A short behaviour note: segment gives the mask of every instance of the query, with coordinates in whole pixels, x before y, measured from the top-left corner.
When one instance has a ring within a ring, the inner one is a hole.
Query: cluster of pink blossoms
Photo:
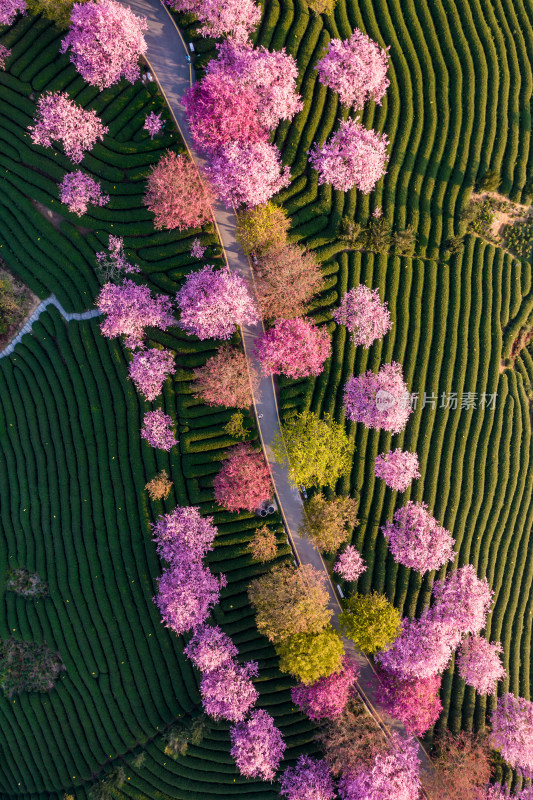
[[[152,527],[158,555],[172,565],[182,563],[189,557],[199,562],[207,552],[213,549],[213,544],[217,531],[211,516],[202,517],[198,508],[193,506],[185,507],[178,506],[170,513],[159,516],[156,522]]]
[[[175,322],[170,312],[172,305],[169,297],[164,295],[152,296],[149,287],[135,283],[126,278],[121,284],[105,283],[96,301],[97,305],[102,314],[108,314],[105,320],[101,325],[101,330],[104,336],[111,338],[121,335],[125,336],[125,346],[131,349],[142,347],[143,343],[144,329],[149,326],[164,330]]]
[[[109,280],[116,282],[119,278],[125,274],[140,272],[141,268],[128,262],[124,252],[124,243],[122,237],[109,235],[108,250],[96,253],[96,259],[99,267]]]
[[[478,634],[469,634],[462,643],[456,662],[459,674],[466,684],[472,686],[479,694],[494,695],[499,681],[505,679],[506,671],[501,662],[500,654],[504,651],[500,642],[489,643],[486,638]]]
[[[253,450],[250,445],[243,444],[232,447],[230,455],[213,481],[214,492],[217,503],[230,511],[236,512],[241,510],[256,511],[261,504],[272,497],[273,492],[269,469],[265,459],[263,453]]]
[[[222,2],[218,0],[164,0],[167,4],[176,11],[194,14],[203,24],[200,30],[201,36],[216,38],[226,35],[238,42],[245,42],[259,23],[261,16],[261,8],[251,0],[226,0]]]
[[[388,61],[388,52],[357,28],[350,38],[345,40],[331,39],[327,52],[316,64],[320,82],[339,94],[341,103],[359,110],[370,98],[380,105],[390,83],[387,77]]]
[[[467,565],[452,572],[444,579],[435,581],[432,589],[434,604],[431,609],[431,619],[445,623],[464,634],[473,633],[478,633],[485,627],[487,616],[491,607],[494,593],[490,588],[487,579],[480,580],[477,576],[475,569],[472,565]]]
[[[396,362],[382,365],[377,375],[370,371],[349,379],[345,387],[345,397],[346,417],[351,420],[362,423],[368,428],[383,429],[395,433],[400,433],[405,427],[412,411],[409,392],[403,378],[401,365]]]
[[[351,696],[353,687],[357,678],[358,670],[356,665],[346,656],[342,663],[342,669],[326,677],[321,678],[313,684],[306,684],[300,683],[291,689],[292,700],[311,720],[316,721],[339,717],[343,712]]]
[[[204,246],[202,246],[200,240],[197,238],[195,238],[191,247],[190,253],[192,258],[198,260],[202,259],[207,248]]]
[[[372,765],[359,768],[355,773],[342,776],[339,785],[340,797],[344,800],[419,800],[421,787],[419,776],[420,766],[417,741],[411,740],[402,740],[397,734],[392,733],[392,746],[390,750],[376,755]]]
[[[387,540],[389,549],[396,561],[421,573],[440,568],[448,561],[453,561],[455,556],[453,548],[455,541],[447,530],[439,524],[429,512],[426,504],[410,501],[405,506],[397,509],[393,517],[394,522],[389,521],[380,529]]]
[[[352,545],[348,545],[338,557],[334,566],[334,572],[338,574],[347,581],[355,582],[367,568],[361,555],[357,549]]]
[[[496,709],[492,712],[492,727],[491,739],[493,747],[499,750],[503,758],[515,769],[522,773],[526,777],[533,778],[533,702],[516,696],[510,692],[498,698]]]
[[[382,672],[380,676],[380,683],[378,689],[380,701],[389,714],[403,723],[408,735],[421,736],[435,724],[442,710],[442,706],[439,695],[442,680],[440,675],[431,675],[425,678],[402,679],[392,673]]]
[[[272,144],[265,141],[239,142],[234,141],[221,146],[212,156],[206,170],[212,185],[220,199],[229,207],[243,205],[250,208],[265,203],[275,194],[290,184],[290,171],[288,166],[282,167],[279,150]]]
[[[146,413],[143,420],[143,426],[141,430],[141,437],[145,439],[152,447],[169,451],[178,443],[173,426],[173,421],[171,417],[163,412],[160,408]]]
[[[7,60],[11,53],[11,50],[6,47],[5,45],[1,44],[0,45],[0,69],[5,69],[6,60]]]
[[[103,125],[94,110],[86,110],[70,99],[66,92],[47,92],[40,97],[37,103],[37,112],[34,126],[28,128],[33,143],[48,147],[53,147],[52,141],[61,142],[66,156],[76,163],[80,163],[83,158],[85,151],[90,151],[98,139],[102,140],[104,136],[108,131],[108,127]]]
[[[133,83],[140,77],[139,58],[146,53],[147,46],[143,33],[148,27],[146,19],[136,16],[129,7],[123,5],[115,0],[90,0],[84,3],[74,3],[70,17],[70,29],[61,46],[62,54],[71,49],[70,60],[87,83],[96,86],[101,90],[110,86],[118,81],[123,77]]]
[[[273,326],[259,338],[255,346],[254,351],[260,362],[263,369],[266,373],[282,374],[294,379],[320,374],[323,369],[324,363],[331,353],[331,344],[329,335],[325,327],[317,327],[310,320],[298,318],[288,320],[280,319],[275,322]]]
[[[109,195],[103,195],[100,184],[79,170],[70,173],[66,173],[59,186],[60,199],[68,208],[70,212],[80,216],[86,213],[90,203],[99,206],[105,206],[109,201]]]
[[[218,667],[203,674],[200,685],[200,692],[205,712],[216,720],[225,719],[231,722],[241,722],[249,710],[257,700],[259,695],[250,678],[258,675],[258,666],[256,662],[251,662],[241,665],[231,658]]]
[[[386,303],[382,303],[377,289],[371,290],[365,285],[361,284],[346,293],[343,297],[340,306],[333,313],[333,319],[339,324],[345,325],[350,333],[354,345],[369,348],[373,342],[383,337],[392,328],[392,323]]]
[[[393,451],[376,456],[374,472],[376,477],[383,479],[388,487],[400,492],[404,492],[410,485],[413,480],[420,477],[418,456],[416,452],[407,452],[398,448]]]
[[[482,800],[533,800],[533,785],[530,784],[515,793],[511,793],[510,788],[497,783],[488,786]]]
[[[259,314],[245,281],[241,276],[231,272],[226,268],[218,270],[208,264],[200,270],[188,274],[183,285],[176,295],[177,304],[181,312],[179,325],[190,335],[194,335],[201,339],[215,338],[230,339],[237,326],[258,322]]]
[[[144,396],[147,401],[151,402],[161,393],[164,382],[174,371],[174,356],[170,351],[152,348],[145,350],[140,350],[134,356],[129,366],[129,375],[138,391]]]
[[[161,118],[161,113],[157,114],[152,111],[146,116],[143,128],[145,130],[149,133],[151,139],[161,131],[164,127],[164,123]]]
[[[295,767],[289,767],[284,771],[280,783],[281,787],[280,794],[288,800],[333,800],[336,796],[333,781],[328,766],[324,760],[315,760],[306,755],[301,755],[297,761]]]
[[[195,627],[192,638],[184,649],[185,654],[200,672],[209,672],[217,669],[237,655],[239,651],[228,635],[218,626],[213,626],[206,624],[202,624]]]
[[[250,778],[259,778],[263,780],[272,782],[286,747],[279,729],[275,726],[273,718],[265,710],[257,709],[251,712],[247,720],[239,723],[230,729],[230,735],[232,746],[231,753],[241,774]]]
[[[355,187],[364,194],[370,193],[383,175],[389,157],[387,152],[388,140],[386,134],[380,134],[366,128],[360,123],[352,119],[340,122],[338,129],[327,142],[320,147],[316,144],[309,152],[309,160],[319,174],[318,184],[330,183],[334,189],[345,192]]]
[[[0,5],[0,25],[12,25],[18,13],[25,14],[27,6],[26,0],[1,0]]]

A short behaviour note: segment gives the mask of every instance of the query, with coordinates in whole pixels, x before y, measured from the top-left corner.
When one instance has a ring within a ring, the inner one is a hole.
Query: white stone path
[[[41,302],[27,320],[20,331],[0,353],[0,358],[6,357],[12,354],[17,344],[20,343],[24,335],[31,332],[33,325],[50,304],[55,306],[68,323],[73,320],[81,321],[93,318],[97,316],[101,313],[98,309],[93,309],[80,313],[70,313],[65,311],[54,294]]]

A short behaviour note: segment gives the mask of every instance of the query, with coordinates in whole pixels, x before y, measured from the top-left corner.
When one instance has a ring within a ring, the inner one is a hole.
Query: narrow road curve
[[[90,319],[101,314],[98,309],[91,309],[87,311],[79,313],[70,313],[65,311],[56,296],[52,294],[38,305],[18,333],[0,353],[0,359],[9,356],[14,350],[16,346],[22,339],[25,334],[30,332],[34,324],[49,305],[55,306],[67,322],[73,320],[80,321]]]
[[[193,81],[192,65],[187,61],[188,47],[167,8],[160,0],[120,0],[125,5],[131,7],[134,13],[148,18],[148,30],[145,36],[148,46],[147,60],[153,76],[164,96],[193,160],[200,167],[205,166],[205,160],[195,152],[183,103],[181,99]],[[332,622],[337,627],[341,607],[321,555],[308,540],[297,535],[304,512],[302,500],[298,490],[289,482],[288,471],[273,460],[271,444],[281,429],[275,387],[272,377],[263,377],[253,399],[262,445],[269,464],[282,517],[298,563],[311,565],[325,573],[330,600],[329,605],[333,612]],[[357,685],[361,698],[376,721],[388,736],[392,729],[405,734],[404,726],[387,715],[377,698],[379,679],[371,662],[365,655],[356,649],[351,641],[344,639],[345,646],[359,667],[360,675]],[[236,234],[236,214],[217,201],[213,209],[217,228],[230,269],[241,274],[253,285],[254,279],[250,262],[238,245]],[[265,330],[260,323],[242,328],[245,351],[249,366],[261,374],[259,364],[253,353],[254,340]],[[428,756],[421,746],[419,754],[427,768]]]

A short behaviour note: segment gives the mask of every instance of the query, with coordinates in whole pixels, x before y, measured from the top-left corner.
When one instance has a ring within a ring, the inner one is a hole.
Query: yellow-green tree
[[[313,11],[318,14],[332,14],[335,8],[336,0],[307,0],[309,8]]]
[[[338,479],[349,471],[351,467],[354,448],[345,431],[344,426],[336,423],[330,415],[325,415],[322,419],[312,412],[305,411],[282,425],[282,435],[278,434],[273,443],[273,452],[277,461],[288,466],[290,480],[296,484],[303,484],[308,487],[321,486],[334,487]]]
[[[300,534],[310,539],[320,552],[327,553],[335,553],[341,545],[349,539],[353,528],[357,523],[357,501],[349,497],[340,496],[327,500],[321,492],[311,498],[305,505],[304,521],[300,529]]]
[[[265,524],[256,530],[248,545],[251,554],[254,559],[263,563],[270,561],[275,558],[277,551],[277,540],[275,532]]]
[[[287,235],[290,223],[285,210],[271,202],[241,212],[238,216],[237,238],[246,255],[252,253],[263,254],[274,247],[281,247],[287,243]]]
[[[297,634],[283,641],[275,647],[280,659],[279,667],[281,671],[292,675],[304,684],[310,684],[322,677],[326,677],[342,669],[342,659],[344,655],[344,647],[340,636],[330,625],[319,632],[314,634],[303,633]]]
[[[344,611],[340,614],[339,619],[342,632],[364,653],[371,654],[383,649],[393,642],[400,633],[401,621],[401,614],[389,601],[385,595],[374,592],[368,595],[356,594],[344,602]]]
[[[68,28],[70,20],[70,16],[74,2],[86,2],[86,0],[27,0],[27,7],[30,14],[41,14],[46,18],[51,20],[56,23],[59,28],[64,29]]]

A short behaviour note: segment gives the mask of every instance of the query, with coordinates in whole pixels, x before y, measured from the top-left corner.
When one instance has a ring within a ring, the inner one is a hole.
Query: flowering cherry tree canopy
[[[256,389],[259,383],[257,373],[249,369],[245,354],[235,347],[225,344],[220,347],[215,356],[210,357],[204,366],[194,370],[195,384],[195,396],[208,405],[247,408],[252,404],[252,388]]]
[[[144,396],[147,401],[153,401],[162,391],[163,385],[168,376],[175,372],[174,355],[170,351],[153,348],[137,351],[129,365],[129,375],[138,391]]]
[[[207,673],[217,669],[233,658],[239,652],[230,637],[226,635],[220,627],[203,624],[194,629],[193,636],[188,644],[183,651],[201,673]]]
[[[18,13],[25,14],[27,5],[26,0],[0,0],[0,25],[12,25]]]
[[[38,99],[36,117],[33,125],[28,128],[33,143],[48,147],[53,147],[53,141],[61,142],[66,156],[76,163],[81,163],[85,152],[91,150],[98,139],[102,140],[104,135],[108,132],[108,127],[103,125],[94,110],[86,110],[70,99],[66,92],[46,92]]]
[[[213,543],[217,530],[213,523],[213,517],[209,516],[202,517],[198,507],[191,506],[183,507],[176,506],[172,512],[159,516],[152,528],[157,547],[158,555],[173,565],[178,564],[190,559],[200,562],[205,553],[213,549]]]
[[[144,204],[155,215],[154,224],[155,229],[173,229],[184,230],[202,225],[211,220],[213,195],[209,187],[202,178],[196,166],[188,157],[179,155],[169,150],[152,169],[147,179],[147,191],[144,198]]]
[[[259,122],[260,97],[251,86],[238,87],[229,82],[221,75],[215,73],[206,75],[202,80],[195,83],[188,89],[184,97],[184,103],[192,136],[197,147],[207,153],[212,153],[220,147],[233,141],[245,144],[251,142],[266,141],[268,137],[267,129]]]
[[[410,396],[403,378],[401,365],[396,362],[382,365],[377,375],[370,371],[349,379],[345,387],[345,397],[346,415],[349,420],[363,423],[367,428],[383,429],[399,434],[405,427],[413,409],[410,404]]]
[[[108,338],[125,335],[125,347],[133,349],[141,347],[145,327],[153,327],[164,330],[175,322],[170,312],[172,308],[170,298],[165,295],[158,295],[153,299],[148,286],[139,285],[126,278],[121,284],[117,285],[110,283],[104,285],[95,303],[101,312],[108,315],[101,325],[102,334]]]
[[[213,481],[214,492],[217,503],[230,511],[238,511],[243,510],[254,511],[265,501],[271,499],[273,493],[269,470],[263,454],[244,444],[233,447],[229,457],[224,463],[222,468]]]
[[[471,686],[480,694],[495,695],[499,681],[505,679],[506,671],[502,665],[500,655],[504,651],[501,642],[489,643],[486,638],[477,634],[471,634],[463,641],[456,661],[459,674],[466,684]]]
[[[211,572],[198,561],[190,559],[174,565],[169,569],[164,570],[158,582],[158,594],[153,598],[160,611],[164,624],[179,635],[206,621],[211,610],[219,601],[220,590],[226,583],[224,576],[214,577]]]
[[[267,130],[274,130],[282,119],[289,120],[302,109],[303,104],[296,88],[296,81],[298,77],[298,69],[296,61],[293,56],[286,53],[285,49],[270,51],[263,46],[254,47],[249,43],[239,43],[232,38],[217,45],[218,58],[210,61],[206,68],[206,74],[219,76],[236,91],[249,87],[253,89],[260,101],[258,109],[260,122]]]
[[[59,186],[60,201],[68,207],[70,212],[74,213],[78,216],[81,216],[87,212],[89,203],[99,206],[105,206],[109,201],[109,195],[103,195],[100,184],[80,170],[73,171],[75,172],[66,173]]]
[[[263,369],[274,374],[282,374],[295,379],[319,374],[323,369],[324,363],[331,353],[331,343],[326,327],[316,327],[310,320],[297,318],[288,320],[281,319],[276,321],[272,327],[257,340],[254,351],[260,362]]]
[[[342,663],[342,669],[318,680],[311,685],[300,683],[291,689],[292,700],[312,721],[318,721],[322,719],[339,717],[343,712],[350,698],[358,673],[357,667],[351,662],[349,658],[345,657]]]
[[[211,338],[229,339],[234,334],[236,327],[245,324],[252,324],[258,321],[259,314],[245,281],[240,275],[231,272],[226,267],[216,271],[215,266],[207,265],[198,271],[189,273],[183,285],[176,295],[177,304],[181,312],[179,325],[190,335],[194,335],[203,340]]]
[[[190,253],[192,258],[196,260],[200,260],[202,259],[207,248],[206,246],[203,246],[198,238],[195,238],[191,247]]]
[[[230,659],[225,661],[218,667],[203,674],[200,686],[200,692],[205,712],[217,720],[224,719],[234,722],[241,722],[249,710],[257,701],[259,694],[252,683],[251,676],[258,676],[258,663],[252,662],[242,665]]]
[[[453,548],[455,541],[447,530],[438,524],[437,520],[429,514],[426,504],[409,501],[404,507],[397,509],[394,515],[394,522],[388,521],[381,529],[388,543],[389,549],[396,561],[421,573],[431,570],[438,569],[448,561],[453,561],[455,556]]]
[[[383,479],[387,486],[397,491],[402,492],[406,491],[413,479],[420,478],[418,455],[414,452],[402,451],[399,447],[393,451],[376,456],[374,472],[376,477]]]
[[[337,92],[342,104],[361,110],[365,103],[371,99],[380,104],[390,83],[387,77],[388,59],[387,51],[357,28],[347,40],[331,39],[326,53],[318,62],[315,68],[318,70],[320,82]]]
[[[387,152],[388,140],[386,134],[380,134],[366,128],[360,123],[352,119],[341,122],[329,141],[320,147],[316,144],[309,152],[310,163],[319,173],[318,184],[330,183],[336,190],[347,192],[355,187],[364,194],[370,193],[383,175],[389,157]]]
[[[338,557],[334,566],[334,572],[339,575],[347,581],[353,582],[357,581],[360,576],[367,568],[361,555],[357,549],[352,545],[348,545],[342,553]]]
[[[259,23],[261,16],[261,8],[251,0],[192,0],[164,0],[167,4],[177,11],[194,14],[203,24],[200,30],[201,36],[216,38],[226,35],[238,42],[246,42],[249,36]]]
[[[439,694],[442,679],[440,675],[431,675],[423,679],[412,679],[404,680],[391,673],[380,673],[379,698],[387,713],[404,724],[407,734],[414,736],[421,736],[435,724],[442,710]]]
[[[148,27],[146,19],[135,15],[128,6],[123,5],[116,0],[89,0],[90,2],[74,3],[70,17],[70,29],[61,46],[61,53],[71,50],[70,59],[84,80],[102,90],[117,82],[123,77],[132,83],[140,77],[139,58],[146,53],[147,46],[143,33]]]
[[[370,766],[363,766],[354,773],[342,776],[339,785],[340,797],[344,800],[419,800],[421,787],[419,778],[420,762],[418,755],[418,743],[413,740],[402,740],[397,733],[392,734],[393,747],[383,753],[378,753]]]
[[[533,769],[533,702],[526,700],[509,692],[498,698],[496,709],[492,712],[492,729],[491,740],[494,747],[499,750],[502,756],[513,768],[518,770],[528,777],[532,777]]]
[[[121,237],[110,235],[109,238],[108,250],[96,253],[97,267],[100,275],[105,278],[105,282],[112,281],[116,283],[123,279],[124,274],[128,274],[142,271],[140,267],[129,263],[126,258],[124,251],[124,243]]]
[[[371,290],[365,285],[361,284],[346,293],[343,297],[340,306],[333,313],[334,320],[339,324],[345,325],[349,331],[354,345],[369,348],[373,342],[383,337],[392,328],[392,323],[386,303],[382,303],[377,289]]]
[[[229,207],[242,205],[252,207],[265,203],[275,194],[290,183],[290,168],[281,166],[279,150],[274,145],[264,141],[258,141],[244,143],[233,141],[223,146],[212,156],[207,172],[213,187],[219,198]]]
[[[230,729],[230,735],[232,747],[230,752],[235,761],[240,773],[245,777],[256,778],[272,782],[286,747],[281,733],[275,725],[272,716],[262,709],[256,709],[251,712],[247,720],[239,723]]]
[[[141,431],[141,437],[145,439],[152,447],[169,451],[178,441],[175,435],[172,418],[161,410],[158,409],[145,414]]]
[[[486,579],[481,580],[477,577],[475,569],[472,565],[467,565],[457,570],[452,572],[444,579],[434,581],[433,590],[434,604],[430,611],[432,619],[446,623],[461,633],[478,633],[485,627],[486,619],[492,603],[493,593]]]
[[[315,760],[306,755],[300,755],[294,767],[288,767],[284,772],[280,782],[281,786],[280,794],[288,800],[333,800],[336,796],[333,781],[328,766],[324,760]]]
[[[164,123],[161,118],[161,113],[157,114],[152,111],[146,116],[143,128],[145,130],[149,133],[151,139],[161,131],[164,127]]]
[[[444,671],[450,661],[453,651],[457,647],[462,634],[445,622],[434,621],[428,614],[424,614],[420,619],[403,619],[401,633],[389,647],[376,655],[376,659],[384,669],[403,679],[426,679]]]

